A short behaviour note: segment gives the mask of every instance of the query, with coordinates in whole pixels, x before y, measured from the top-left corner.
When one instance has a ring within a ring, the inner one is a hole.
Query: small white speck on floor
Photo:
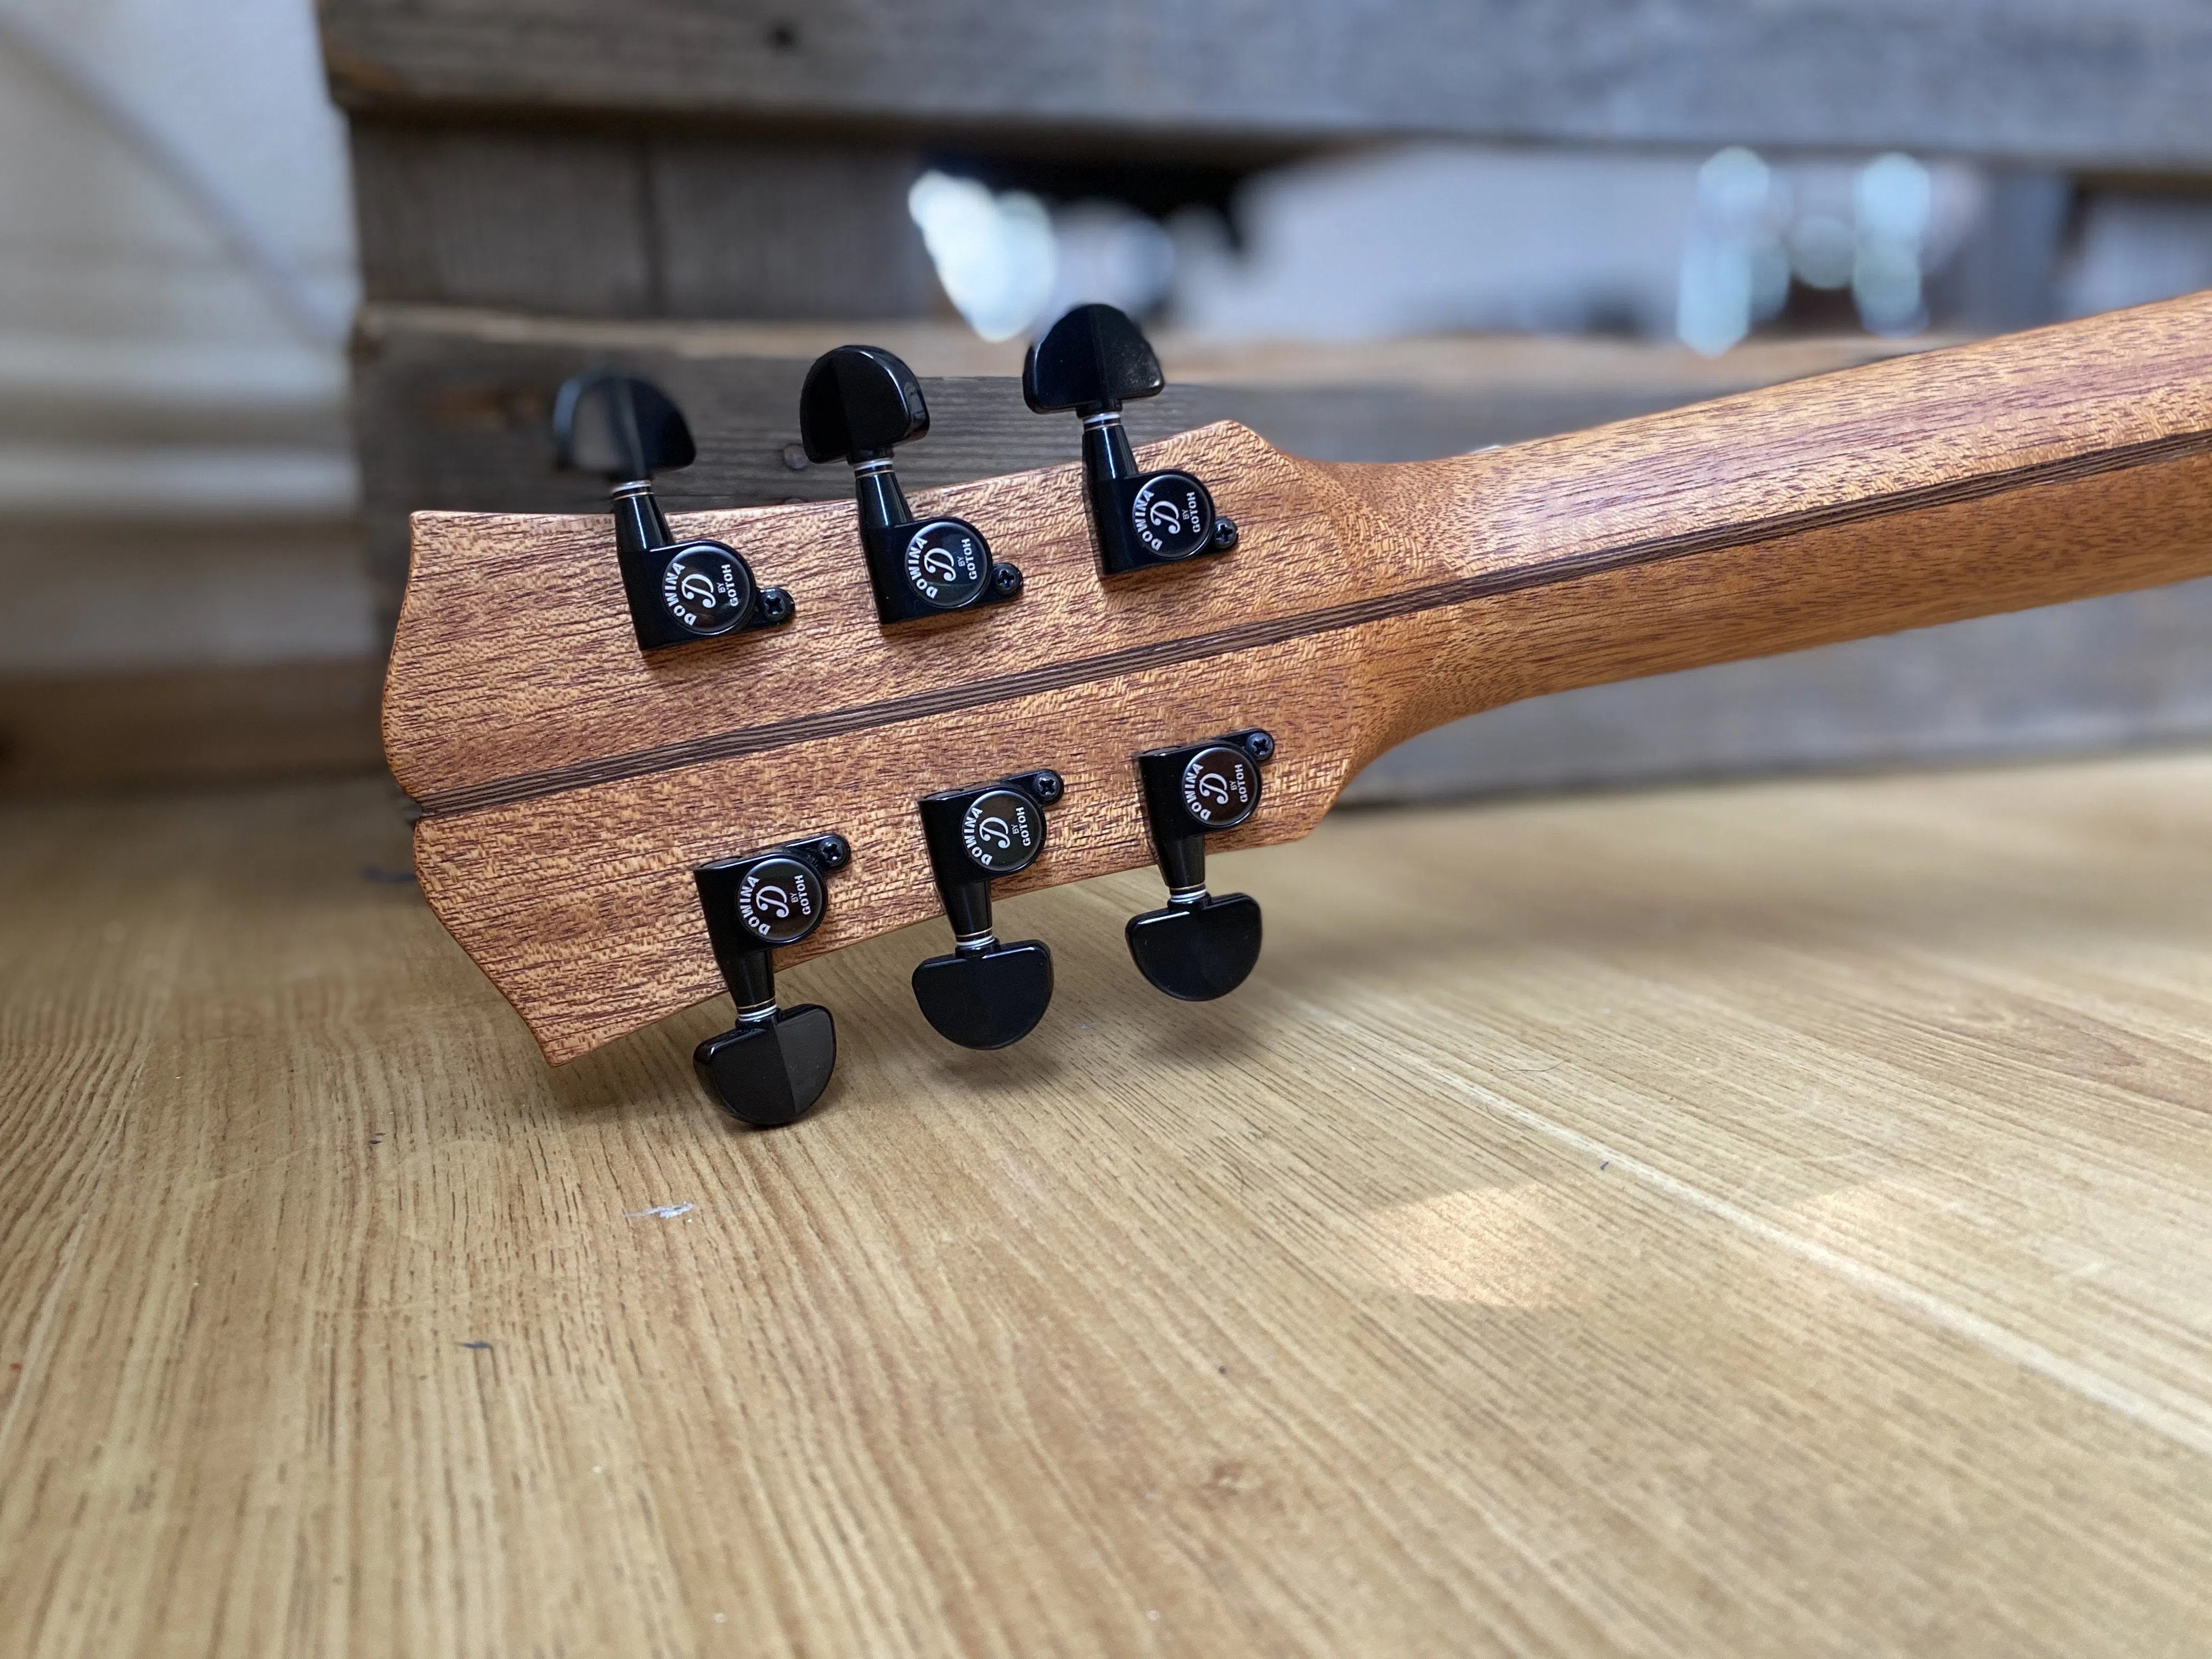
[[[648,1217],[667,1219],[677,1218],[686,1215],[697,1207],[693,1202],[651,1206],[640,1212],[625,1212],[625,1218],[641,1218]]]
[[[599,1465],[592,1465],[592,1473],[597,1474],[602,1473],[602,1466]]]
[[[714,1622],[719,1624],[726,1622],[726,1613],[718,1613],[714,1615]]]
[[[1157,1621],[1160,1617],[1158,1610],[1147,1610],[1146,1617],[1150,1620]]]

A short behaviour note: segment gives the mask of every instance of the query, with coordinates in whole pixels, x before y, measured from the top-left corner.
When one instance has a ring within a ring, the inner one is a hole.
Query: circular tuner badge
[[[923,524],[908,538],[901,562],[904,578],[912,592],[929,606],[946,611],[973,604],[981,594],[992,574],[991,556],[981,536],[973,526],[956,519],[940,519]]]
[[[821,921],[827,896],[823,879],[811,865],[788,856],[772,856],[760,860],[745,873],[736,895],[736,908],[742,925],[771,946],[793,944],[806,937]]]
[[[1145,478],[1131,500],[1131,525],[1139,541],[1156,557],[1174,560],[1188,558],[1206,546],[1212,535],[1215,516],[1210,495],[1199,479],[1187,473],[1171,471],[1153,474]]]
[[[1179,789],[1183,805],[1194,822],[1208,831],[1232,828],[1243,823],[1256,808],[1260,793],[1260,777],[1257,764],[1243,750],[1216,744],[1202,749],[1184,765]]]
[[[1045,832],[1043,812],[1031,798],[1019,791],[1000,788],[986,792],[969,805],[959,827],[963,848],[977,868],[992,876],[1007,875],[1026,868],[1042,851]]]
[[[749,614],[756,594],[749,568],[731,549],[714,542],[696,542],[679,547],[669,558],[661,573],[660,594],[666,611],[678,623],[696,635],[709,636],[726,633],[739,626]]]

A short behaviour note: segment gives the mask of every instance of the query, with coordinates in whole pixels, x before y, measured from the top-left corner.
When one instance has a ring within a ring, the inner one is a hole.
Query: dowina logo
[[[736,895],[738,915],[746,927],[769,944],[788,944],[805,936],[819,915],[824,896],[820,878],[811,867],[793,858],[777,857],[762,860],[747,873]]]
[[[1258,789],[1257,765],[1243,750],[1217,744],[1201,750],[1186,763],[1180,784],[1183,804],[1194,822],[1208,829],[1229,828],[1243,822],[1256,806]]]
[[[1042,847],[1043,816],[1035,803],[1021,793],[1004,788],[989,791],[969,805],[963,817],[961,830],[963,848],[977,867],[993,875],[1009,874],[1028,866]]]
[[[750,576],[732,551],[715,544],[705,543],[684,546],[671,556],[661,574],[661,598],[669,615],[692,634],[710,635],[726,632],[739,624],[751,605],[752,586]]]
[[[927,604],[938,609],[954,609],[969,604],[980,595],[990,573],[983,545],[971,527],[958,520],[939,520],[922,526],[908,538],[902,558],[902,570],[910,589]]]
[[[1139,540],[1157,557],[1176,560],[1189,556],[1205,544],[1212,530],[1213,516],[1210,497],[1197,479],[1186,472],[1167,471],[1147,477],[1131,500],[1131,525]]]

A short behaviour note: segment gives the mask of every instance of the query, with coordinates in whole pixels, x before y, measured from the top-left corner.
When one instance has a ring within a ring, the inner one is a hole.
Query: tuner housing
[[[1065,785],[1057,771],[1038,770],[1005,777],[995,782],[931,794],[918,803],[934,878],[956,937],[953,953],[927,959],[915,969],[912,983],[918,1005],[933,1029],[951,1041],[970,1048],[995,1049],[1018,1041],[1036,1027],[1048,1006],[1054,986],[1051,951],[1039,939],[1002,944],[992,929],[991,882],[1028,868],[1044,850],[1047,811],[1062,799]]]
[[[1275,755],[1274,739],[1267,732],[1255,728],[1230,732],[1202,743],[1146,751],[1135,757],[1158,866],[1170,890],[1167,908],[1132,917],[1126,927],[1126,940],[1136,966],[1153,987],[1182,1001],[1211,1000],[1237,988],[1255,965],[1262,942],[1261,913],[1257,902],[1245,894],[1212,895],[1205,884],[1206,836],[1232,830],[1249,821],[1259,806],[1261,791],[1261,768]]]
[[[552,418],[557,463],[565,470],[599,471],[611,481],[617,566],[637,644],[647,652],[783,625],[793,618],[796,607],[787,590],[759,585],[744,558],[725,543],[702,538],[678,542],[649,482],[656,471],[682,469],[696,459],[696,447],[683,415],[664,392],[648,381],[599,368],[570,379],[558,391]]]
[[[612,491],[617,559],[635,637],[641,650],[650,651],[782,626],[793,620],[796,607],[787,589],[759,586],[744,559],[726,544],[709,539],[678,541],[647,481],[618,483]]]
[[[916,520],[888,459],[860,464],[854,468],[860,538],[879,623],[886,626],[956,614],[1013,600],[1022,592],[1024,580],[1018,566],[993,559],[986,538],[973,525],[955,517]]]
[[[1102,410],[1083,417],[1083,451],[1086,496],[1103,573],[1110,576],[1160,566],[1181,565],[1197,556],[1230,552],[1237,546],[1240,533],[1233,521],[1218,514],[1208,488],[1193,474],[1177,469],[1146,473],[1139,471],[1119,410]]]
[[[811,366],[801,389],[800,412],[802,448],[817,464],[843,458],[854,469],[860,536],[879,622],[887,626],[951,615],[1012,600],[1021,593],[1024,579],[1016,565],[994,560],[986,537],[973,525],[952,516],[918,520],[903,494],[890,454],[897,445],[927,436],[931,421],[917,378],[901,359],[879,347],[847,344],[824,354]]]
[[[700,866],[693,872],[714,954],[737,1009],[734,1028],[698,1044],[694,1065],[713,1098],[736,1120],[751,1127],[782,1127],[805,1115],[823,1093],[834,1070],[836,1047],[834,1021],[828,1010],[816,1004],[779,1008],[775,995],[773,951],[803,941],[818,928],[829,908],[827,878],[850,864],[851,848],[844,836],[830,833]]]
[[[1035,413],[1073,410],[1080,416],[1086,499],[1103,574],[1115,575],[1228,552],[1237,546],[1240,533],[1233,520],[1219,514],[1206,483],[1181,469],[1144,473],[1138,465],[1120,413],[1124,400],[1156,396],[1166,384],[1156,356],[1132,319],[1114,307],[1089,303],[1067,312],[1028,349],[1023,374],[1024,399]]]

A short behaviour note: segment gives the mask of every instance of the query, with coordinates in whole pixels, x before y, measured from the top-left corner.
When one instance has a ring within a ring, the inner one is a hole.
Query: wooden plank
[[[798,444],[797,392],[807,364],[822,351],[857,337],[898,350],[921,374],[933,417],[930,437],[900,452],[901,477],[922,489],[1068,461],[1079,452],[1067,419],[1037,417],[1022,402],[1017,380],[1023,343],[988,346],[960,327],[884,321],[805,325],[586,323],[433,307],[368,306],[356,332],[355,414],[375,568],[392,611],[406,570],[405,514],[415,510],[592,512],[605,499],[599,484],[553,471],[546,422],[560,380],[595,364],[619,363],[664,383],[686,412],[699,442],[699,462],[663,481],[659,493],[674,511],[851,498],[848,469],[810,466]],[[1747,349],[1717,362],[1680,349],[1617,343],[1435,340],[1358,348],[1272,343],[1233,347],[1166,338],[1161,343],[1172,384],[1163,396],[1129,406],[1126,419],[1137,441],[1152,441],[1222,418],[1239,419],[1281,447],[1313,459],[1374,461],[1428,459],[1559,432],[1895,354],[1900,347],[1874,340],[1800,342]]]
[[[917,1018],[905,976],[937,938],[887,938],[796,972],[793,988],[837,1010],[847,1052],[825,1111],[790,1132],[734,1134],[698,1098],[687,1061],[707,1010],[554,1073],[403,884],[406,833],[374,785],[0,811],[0,1626],[38,1655],[592,1652],[2115,1656],[2189,1651],[2212,1618],[2212,1154],[2200,1106],[2211,1087],[2212,908],[2197,878],[2212,829],[2212,762],[2196,757],[1972,775],[1781,785],[1334,820],[1310,842],[1225,862],[1268,908],[1269,951],[1236,1000],[1176,1006],[1136,980],[1118,935],[1152,885],[1121,878],[1014,902],[1060,956],[1060,1002],[1030,1042],[1000,1055],[951,1051]]]
[[[913,146],[775,143],[713,135],[659,135],[651,143],[655,234],[661,251],[662,314],[677,318],[807,319],[925,316],[942,304],[933,267],[908,207],[908,190],[922,167]]]
[[[931,309],[937,289],[904,198],[920,162],[911,145],[781,142],[723,134],[546,125],[420,124],[362,118],[352,123],[351,143],[364,293],[369,300],[512,308],[557,316],[793,318],[918,315]]]
[[[72,518],[0,518],[0,678],[82,675],[114,671],[343,658],[364,661],[379,653],[359,525],[346,520],[260,520],[116,510],[121,488],[92,495],[91,505],[114,514],[97,518],[82,507]],[[115,477],[145,451],[119,460],[109,456],[94,472]]]
[[[555,312],[619,316],[652,314],[659,299],[655,250],[647,230],[652,200],[643,145],[638,139],[497,129],[465,132],[357,122],[350,138],[364,294],[506,305]]]
[[[374,772],[381,761],[376,716],[385,674],[380,659],[365,657],[239,665],[204,664],[60,673],[0,675],[0,791],[190,783]]]
[[[1589,0],[1569,8],[1483,3],[1253,8],[1237,0],[1106,6],[1059,0],[1014,8],[975,0],[897,6],[842,0],[798,9],[771,0],[700,7],[683,0],[646,0],[616,9],[582,0],[328,0],[319,13],[333,93],[353,110],[481,109],[642,112],[850,132],[866,127],[981,143],[1075,137],[1096,148],[1146,139],[1200,147],[1269,138],[1279,144],[1431,133],[1492,139],[1915,149],[2081,167],[2199,171],[2212,164],[2212,113],[2200,91],[2212,69],[2212,19],[2186,0],[1966,0],[1936,8],[1905,0],[1775,6],[1762,0]]]
[[[356,421],[370,503],[399,510],[588,510],[605,492],[552,471],[546,421],[560,380],[588,367],[617,362],[663,382],[684,409],[699,441],[700,460],[660,484],[662,496],[679,510],[848,498],[848,469],[810,466],[798,446],[798,386],[816,355],[854,338],[884,345],[904,356],[921,377],[933,418],[930,436],[899,452],[901,477],[927,489],[1061,463],[1077,453],[1066,418],[1036,416],[1022,402],[1018,380],[1024,342],[988,344],[959,326],[891,319],[800,324],[590,322],[434,306],[370,305],[360,315],[355,337]],[[1321,460],[1424,459],[1556,433],[1947,343],[1940,338],[1906,344],[1868,337],[1758,343],[1715,361],[1671,345],[1479,337],[1345,344],[1264,342],[1231,345],[1167,336],[1158,343],[1171,384],[1162,396],[1131,404],[1124,415],[1138,441],[1155,441],[1219,419],[1239,419],[1281,447]]]

